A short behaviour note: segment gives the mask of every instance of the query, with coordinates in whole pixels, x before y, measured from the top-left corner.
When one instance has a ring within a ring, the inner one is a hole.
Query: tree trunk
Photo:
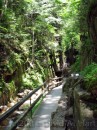
[[[93,43],[93,48],[94,52],[93,61],[96,62],[97,62],[97,3],[93,5],[91,5],[90,10],[88,14],[88,25],[90,37]]]
[[[59,48],[60,46],[59,55],[59,60],[60,66],[60,70],[63,69],[63,55],[62,46],[61,41],[62,43],[62,37],[60,35],[59,40]]]
[[[58,69],[58,67],[56,61],[55,53],[51,51],[50,54],[50,59],[52,68],[53,66],[54,71],[57,71]]]

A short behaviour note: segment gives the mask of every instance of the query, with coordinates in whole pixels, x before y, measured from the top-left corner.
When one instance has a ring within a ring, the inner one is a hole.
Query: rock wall
[[[73,104],[74,108],[74,121],[76,126],[76,130],[84,130],[83,127],[82,123],[83,121],[81,114],[80,100],[79,96],[75,87],[73,94],[74,94],[74,106]]]
[[[95,105],[92,101],[91,103],[89,99],[88,101],[84,100],[83,96],[84,97],[86,98],[91,97],[91,94],[84,90],[79,86],[75,86],[77,87],[74,89],[74,121],[76,125],[76,130],[97,130],[97,118],[95,117],[96,115],[95,111],[97,110],[97,106],[95,106]]]
[[[58,103],[58,107],[54,113],[52,113],[51,120],[51,126],[50,130],[97,130],[97,104],[93,103],[90,99],[91,99],[91,94],[85,90],[82,89],[82,82],[83,82],[81,78],[80,77],[74,78],[76,77],[69,77],[66,81],[66,82],[63,86],[63,90],[61,98]]]
[[[0,105],[6,105],[10,99],[12,99],[20,89],[22,85],[22,76],[25,70],[26,57],[25,56],[22,49],[17,45],[15,44],[16,45],[12,44],[9,44],[5,42],[3,43],[4,42],[0,43],[0,58],[1,56],[0,63]]]
[[[68,129],[74,130],[73,119],[73,108],[70,102],[68,101],[71,100],[68,95],[70,93],[66,92],[63,91],[62,94],[62,95],[58,103],[58,106],[55,112],[52,113],[51,117],[50,126],[50,130],[70,130]],[[66,87],[66,83],[64,86],[63,84],[63,88],[65,85],[65,89],[62,89],[65,90],[67,91],[67,88],[68,84]]]
[[[50,126],[51,130],[64,130],[65,127],[66,129],[66,123],[65,119],[66,107],[67,107],[66,104],[67,97],[63,95],[62,96],[60,100],[59,99],[58,107],[56,111],[52,113],[51,117],[51,121]]]

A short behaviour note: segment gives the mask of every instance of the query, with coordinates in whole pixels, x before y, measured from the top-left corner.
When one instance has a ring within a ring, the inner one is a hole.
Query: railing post
[[[32,104],[31,101],[31,96],[30,98],[30,108]],[[32,116],[33,114],[31,109],[31,111],[31,118],[32,120]]]
[[[47,84],[47,90],[49,93],[49,84],[48,84],[50,80],[48,77]]]
[[[45,84],[44,82],[44,85],[42,87],[42,100],[44,97],[44,90],[45,86],[44,88]]]
[[[23,118],[29,113],[27,112],[31,112],[31,117],[32,119],[33,111],[32,113],[32,108],[34,108],[36,104],[40,99],[40,98],[44,98],[44,89],[47,84],[47,81],[45,81],[45,83],[34,90],[27,95],[23,98],[17,103],[3,114],[1,115],[0,116],[0,123],[6,119],[7,117],[8,119],[8,115],[9,116],[16,110],[26,101],[29,99],[30,100],[29,103],[30,106],[24,114],[18,119],[17,119],[15,123],[13,123],[13,125],[10,129],[10,130],[14,130],[18,125]],[[31,99],[33,98],[31,98],[33,94],[34,94],[39,90],[41,90],[42,88],[42,91],[39,97],[38,97],[33,103]]]

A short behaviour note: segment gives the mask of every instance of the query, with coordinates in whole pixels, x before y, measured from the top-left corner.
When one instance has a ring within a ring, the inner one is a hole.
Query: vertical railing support
[[[31,108],[32,102],[31,101],[32,101],[30,96],[30,106]],[[31,111],[31,118],[32,120],[32,116],[33,114],[31,109]]]

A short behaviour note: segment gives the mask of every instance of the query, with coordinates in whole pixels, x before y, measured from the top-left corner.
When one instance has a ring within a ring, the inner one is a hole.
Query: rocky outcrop
[[[63,87],[64,92],[63,90],[62,95],[58,103],[58,106],[55,112],[53,112],[51,116],[50,127],[51,130],[70,130],[68,129],[73,130],[74,129],[73,122],[73,108],[70,104],[69,99],[70,101],[70,97],[68,95],[70,94],[67,92],[67,88],[66,87],[69,85],[66,84],[62,86],[66,86],[65,87],[65,90]]]
[[[66,83],[63,87],[63,90],[61,99],[59,100],[58,107],[54,113],[52,113],[51,120],[51,130],[97,130],[97,106],[95,102],[91,102],[92,97],[91,93],[90,93],[83,89],[83,81],[81,77],[69,77],[68,79],[67,77]]]
[[[6,39],[5,41],[3,40],[0,44],[0,55],[1,59],[0,60],[0,105],[6,105],[11,98],[15,96],[16,96],[16,94],[20,89],[22,85],[22,76],[24,72],[26,59],[25,56],[25,55],[19,45],[15,44],[15,45],[12,43],[6,43]]]
[[[51,118],[51,123],[50,124],[51,130],[64,130],[65,127],[66,129],[66,124],[65,115],[67,106],[66,105],[66,98],[68,97],[64,97],[64,96],[63,94],[59,102],[58,107],[56,111],[52,113]]]
[[[97,105],[96,107],[94,103],[91,104],[91,102],[87,102],[82,99],[83,95],[86,97],[91,96],[90,93],[87,92],[81,88],[79,87],[81,86],[77,86],[74,90],[74,118],[76,126],[76,130],[96,130],[97,128],[97,120],[96,120],[97,118],[95,117],[96,115],[95,111],[97,110]]]

